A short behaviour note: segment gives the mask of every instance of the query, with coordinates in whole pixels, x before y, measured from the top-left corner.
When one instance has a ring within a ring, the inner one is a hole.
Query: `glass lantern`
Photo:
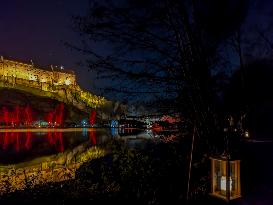
[[[241,196],[240,171],[240,160],[230,160],[229,157],[223,156],[216,158],[211,158],[211,195],[215,196],[216,197],[221,198],[227,201],[242,197]]]

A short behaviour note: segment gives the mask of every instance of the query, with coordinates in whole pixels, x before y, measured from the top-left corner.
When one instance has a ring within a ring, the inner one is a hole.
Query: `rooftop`
[[[75,74],[73,70],[62,69],[62,67],[55,66],[51,65],[47,67],[38,65],[39,64],[34,64],[32,60],[31,59],[29,64],[29,62],[25,62],[20,60],[21,61],[15,60],[7,59],[2,56],[1,55],[0,62],[6,62],[14,64],[18,64],[30,67],[34,67],[35,69],[39,69],[49,71],[59,72],[64,73],[73,74],[73,75]]]

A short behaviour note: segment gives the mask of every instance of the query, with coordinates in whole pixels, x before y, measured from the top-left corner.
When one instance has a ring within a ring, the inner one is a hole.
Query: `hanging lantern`
[[[240,160],[232,160],[227,156],[223,155],[223,156],[213,158],[212,156],[211,161],[211,195],[216,197],[221,198],[227,201],[242,197],[241,196],[240,171]]]

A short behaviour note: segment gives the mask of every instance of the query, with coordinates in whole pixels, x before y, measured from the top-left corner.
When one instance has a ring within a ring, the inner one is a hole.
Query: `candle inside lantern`
[[[220,187],[222,191],[226,191],[227,185],[226,181],[227,183],[227,177],[226,176],[222,176],[221,179],[221,186]],[[232,189],[232,180],[230,176],[229,178],[229,186],[230,192]]]

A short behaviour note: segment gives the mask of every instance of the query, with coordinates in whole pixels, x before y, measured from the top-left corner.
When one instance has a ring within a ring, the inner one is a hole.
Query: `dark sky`
[[[62,66],[66,69],[71,69],[75,71],[77,75],[79,84],[84,88],[92,91],[96,81],[94,76],[84,68],[81,68],[75,64],[83,58],[77,53],[72,51],[64,46],[63,42],[68,42],[77,43],[80,37],[71,30],[71,16],[87,12],[88,4],[88,0],[5,0],[1,0],[0,25],[0,54],[11,59],[29,62],[32,58],[34,64],[46,66],[53,65]],[[251,4],[249,14],[247,21],[251,24],[256,24],[260,26],[265,23],[273,19],[272,15],[273,1],[269,0],[250,0]]]
[[[258,25],[272,23],[273,21],[273,17],[272,19],[273,13],[273,1],[271,0],[250,0],[250,6],[248,19],[249,23],[256,24],[260,24]]]
[[[45,66],[51,65],[62,66],[66,69],[70,69],[76,71],[79,84],[86,89],[92,89],[92,85],[94,82],[94,77],[85,69],[76,65],[76,63],[82,59],[78,53],[65,47],[63,42],[67,42],[78,43],[78,35],[72,31],[71,26],[72,25],[71,18],[74,15],[85,13],[88,7],[88,0],[5,0],[1,0],[0,25],[0,54],[7,58],[28,62],[32,59],[35,64]]]

